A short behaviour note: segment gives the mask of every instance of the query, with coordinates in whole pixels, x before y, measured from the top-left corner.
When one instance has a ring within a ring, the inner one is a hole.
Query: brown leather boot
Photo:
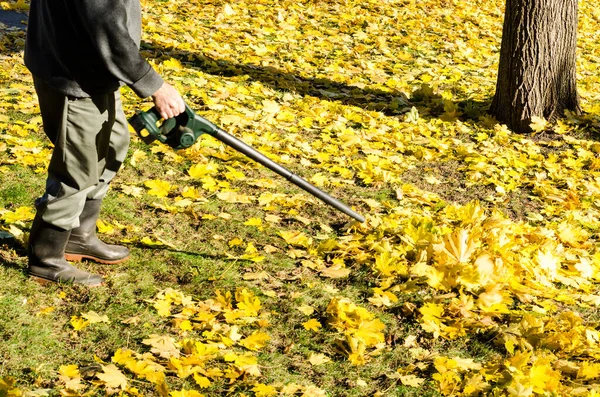
[[[79,284],[89,286],[100,286],[103,282],[102,277],[76,268],[67,262],[64,256],[65,248],[71,232],[70,230],[64,230],[47,223],[41,219],[41,215],[36,215],[30,233],[28,251],[29,262],[28,271],[29,275],[37,281],[43,284],[51,282],[70,283]]]
[[[67,244],[65,250],[65,259],[72,261],[79,261],[86,259],[105,264],[114,264],[122,262],[129,258],[129,251],[126,247],[118,245],[109,245],[99,240],[96,234],[96,222],[100,212],[102,200],[88,200],[85,204],[84,208],[80,216],[80,226],[72,230]]]

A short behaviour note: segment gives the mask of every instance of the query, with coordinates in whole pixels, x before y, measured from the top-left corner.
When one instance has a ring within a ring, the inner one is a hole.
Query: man
[[[96,221],[110,182],[125,159],[130,138],[126,119],[121,106],[119,87],[126,83],[141,99],[151,96],[162,118],[171,118],[185,111],[184,101],[176,89],[164,81],[140,54],[139,48],[141,32],[141,9],[139,0],[31,0],[24,60],[27,67],[32,73],[41,111],[45,133],[55,146],[48,170],[45,194],[36,201],[37,212],[31,229],[29,241],[29,274],[41,281],[67,282],[93,286],[102,284],[102,277],[76,268],[66,260],[90,259],[102,263],[117,263],[129,258],[127,247],[102,243],[96,236]]]

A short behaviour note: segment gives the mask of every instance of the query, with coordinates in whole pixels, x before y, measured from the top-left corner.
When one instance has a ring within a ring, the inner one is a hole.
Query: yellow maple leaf
[[[313,240],[302,232],[298,231],[279,231],[278,233],[288,244],[297,246],[306,247],[310,246]]]
[[[115,352],[112,358],[111,359],[112,362],[122,365],[127,366],[130,362],[135,361],[134,356],[133,358],[134,353],[132,350],[119,348]]]
[[[572,247],[579,248],[582,242],[588,239],[588,233],[583,229],[565,221],[558,225],[558,236],[560,240]]]
[[[103,381],[106,386],[114,389],[119,388],[122,390],[126,390],[127,388],[128,381],[124,374],[113,364],[103,365],[102,366],[103,373],[96,374],[96,377],[102,381]]]
[[[133,197],[139,198],[142,197],[143,193],[143,189],[141,187],[129,185],[121,185],[120,187],[123,192],[124,193]]]
[[[197,188],[188,186],[185,186],[181,194],[183,196],[182,197],[195,200],[202,198],[202,195]]]
[[[429,175],[424,178],[424,179],[427,183],[435,185],[438,184],[442,184],[443,182],[438,179],[434,176],[433,175]]]
[[[468,371],[479,370],[483,367],[482,366],[481,364],[476,362],[471,358],[469,358],[453,357],[452,359],[455,363],[457,369],[461,371]]]
[[[164,380],[163,367],[160,366],[152,361],[136,360],[132,359],[126,363],[126,368],[133,373],[153,383],[159,383]]]
[[[179,348],[175,345],[175,339],[169,336],[165,335],[156,335],[154,334],[149,336],[149,338],[142,340],[143,344],[151,346],[151,351],[156,354],[162,357],[167,358],[174,357],[176,358],[180,356],[180,352]]]
[[[215,299],[219,306],[220,305],[221,310],[229,311],[233,310],[232,305],[232,299],[233,297],[230,291],[227,291],[223,294],[220,290],[216,290],[215,293]]]
[[[408,122],[416,124],[418,123],[420,117],[417,108],[413,106],[407,114],[406,113],[405,121]]]
[[[141,239],[140,238],[140,243],[146,246],[151,247],[158,247],[167,245],[169,245],[164,242],[159,240],[154,240],[147,236],[146,236]]]
[[[402,384],[407,386],[414,387],[420,387],[426,380],[427,379],[417,377],[417,376],[409,374],[410,375],[401,375],[399,378]]]
[[[228,244],[230,247],[241,246],[245,243],[241,239],[237,237],[228,242]]]
[[[66,377],[70,378],[74,378],[79,377],[81,376],[77,365],[73,364],[71,365],[61,365],[59,368],[59,374]]]
[[[229,353],[223,356],[224,361],[233,361],[234,364],[247,374],[256,376],[260,376],[260,371],[258,367],[258,361],[257,357],[252,354],[254,353],[249,353],[241,355],[238,355],[234,353]]]
[[[282,218],[279,216],[272,214],[268,214],[265,216],[265,220],[268,222],[272,223],[276,223],[280,222]]]
[[[157,311],[159,316],[161,316],[165,317],[170,315],[171,313],[171,302],[167,300],[159,300],[155,302],[154,302],[153,306]]]
[[[257,316],[259,311],[261,307],[261,303],[258,297],[257,297],[250,291],[245,288],[237,290],[235,294],[238,309],[244,312],[244,316],[253,317]]]
[[[552,362],[549,358],[543,357],[539,357],[532,366],[529,373],[529,383],[533,388],[534,392],[541,394],[545,392],[556,392],[561,382],[560,381],[562,377],[561,373],[552,368]]]
[[[138,162],[142,161],[147,158],[147,153],[144,151],[137,149],[136,149],[131,156],[129,161],[130,163],[133,167],[137,167],[138,163]]]
[[[223,10],[224,15],[228,17],[231,17],[235,15],[236,13],[235,9],[229,4],[225,4]]]
[[[35,213],[32,207],[24,206],[18,208],[14,211],[9,211],[3,214],[0,218],[3,221],[9,224],[14,223],[20,221],[29,221],[34,219]]]
[[[593,278],[595,273],[596,273],[596,270],[591,261],[586,258],[582,257],[583,258],[579,258],[579,262],[574,265],[574,268],[579,272],[581,277],[586,278]],[[597,305],[600,305],[600,299],[596,299]]]
[[[266,113],[274,114],[278,113],[281,109],[280,105],[276,102],[271,100],[266,99],[262,101],[263,108],[261,109]]]
[[[210,379],[204,376],[202,376],[194,372],[193,377],[197,385],[201,388],[207,388],[211,386],[211,382]]]
[[[244,173],[232,167],[227,166],[228,172],[224,173],[225,178],[231,181],[244,180],[246,177]]]
[[[475,374],[465,378],[465,382],[463,392],[466,395],[475,395],[479,393],[483,392],[489,389],[490,384],[484,380],[483,375],[479,374]]]
[[[313,385],[306,385],[308,386],[304,386],[303,393],[300,397],[327,397],[328,393],[324,390]]]
[[[531,121],[530,125],[529,125],[533,132],[539,132],[543,131],[547,128],[548,124],[548,123],[543,117],[533,116],[532,118],[531,116]]]
[[[561,265],[561,259],[549,250],[544,249],[537,252],[536,259],[539,266],[539,269],[543,271],[545,275],[549,276],[552,281],[557,275]]]
[[[444,236],[443,242],[433,246],[434,250],[438,256],[438,260],[443,265],[446,261],[450,261],[452,263],[464,263],[468,262],[477,247],[477,242],[474,238],[473,234],[466,229],[459,229],[448,235]]]
[[[311,365],[315,366],[324,364],[331,361],[331,359],[325,355],[323,354],[318,354],[312,353],[308,359]]]
[[[89,321],[90,324],[98,323],[102,322],[106,323],[110,323],[110,321],[107,315],[102,316],[97,313],[93,311],[88,311],[90,312],[84,313],[80,316],[82,317]]]
[[[326,186],[328,183],[328,177],[322,173],[316,173],[318,174],[314,174],[310,179],[310,183],[311,181],[315,186],[320,187]]]
[[[374,296],[368,299],[373,305],[378,306],[383,306],[390,307],[394,303],[398,301],[398,297],[389,291],[385,291],[380,288],[374,288]]]
[[[302,324],[305,329],[308,330],[315,331],[313,332],[318,332],[321,327],[322,329],[322,326],[320,322],[318,320],[314,319],[310,319]]]
[[[6,9],[22,11],[29,11],[29,2],[25,0],[17,0],[17,1],[13,3],[13,2],[10,3],[6,2],[2,2],[2,9]]]
[[[179,70],[183,68],[182,64],[181,63],[178,59],[174,58],[170,58],[162,63],[163,67],[165,67],[169,69],[174,69]]]
[[[533,391],[533,387],[529,386],[525,386],[522,384],[517,382],[513,382],[513,385],[506,388],[507,391],[511,397],[529,397],[533,395],[534,393]]]
[[[600,363],[593,362],[587,361],[583,361],[577,373],[577,378],[582,379],[600,379]]]
[[[496,284],[487,288],[484,292],[480,293],[477,300],[477,304],[479,308],[485,311],[500,312],[508,312],[507,304],[511,301],[509,298],[505,297],[505,291],[503,291],[503,284]]]
[[[59,380],[60,380],[65,383],[64,384],[64,388],[69,391],[71,392],[75,392],[74,395],[79,395],[78,391],[85,389],[87,387],[86,385],[82,383],[82,381],[81,377],[69,378],[59,376]]]
[[[253,388],[252,391],[254,392],[256,397],[267,397],[276,396],[278,393],[276,388],[272,386],[258,383],[256,383]]]
[[[87,327],[90,323],[89,321],[82,318],[78,316],[72,316],[70,322],[75,331],[79,331],[84,328]]]
[[[217,163],[211,162],[205,163],[197,163],[190,167],[188,173],[192,178],[197,179],[201,179],[208,175],[213,175],[219,173],[219,167]]]
[[[485,253],[479,255],[475,261],[475,266],[477,277],[478,284],[482,286],[486,286],[494,281],[496,277],[496,264],[499,261],[494,261],[490,255]]]
[[[97,229],[98,233],[105,234],[109,235],[114,233],[116,228],[112,225],[100,219],[99,218],[96,222]]]
[[[316,310],[312,307],[307,305],[303,305],[296,308],[304,314],[308,316],[312,314]]]
[[[258,250],[254,244],[253,242],[249,242],[246,247],[244,251],[246,255],[254,255],[258,254]]]
[[[270,339],[270,337],[268,334],[258,331],[254,331],[251,335],[244,339],[239,342],[240,345],[245,347],[250,350],[257,351],[264,347]]]
[[[44,315],[49,314],[53,312],[54,312],[55,308],[51,306],[50,307],[46,307],[39,310],[36,314],[36,316]]]
[[[259,255],[259,254],[255,252],[253,253],[246,253],[240,256],[239,259],[252,261],[253,262],[257,263],[261,262],[265,260],[265,256]]]
[[[378,319],[374,319],[372,320],[362,321],[359,325],[357,329],[353,331],[353,336],[359,339],[368,347],[374,346],[380,343],[385,342],[385,336],[383,332],[381,332],[385,330],[385,324]]]
[[[262,219],[258,218],[251,218],[244,222],[244,225],[251,226],[258,226],[258,227],[262,226]]]
[[[168,182],[161,180],[149,180],[144,182],[144,185],[149,189],[148,194],[161,198],[167,197],[173,186]]]
[[[366,349],[366,344],[362,343],[356,338],[351,337],[347,335],[346,340],[351,349],[351,353],[349,354],[348,359],[352,365],[359,366],[367,364]]]
[[[330,278],[334,278],[334,279],[347,277],[351,272],[350,269],[344,267],[340,265],[332,265],[334,266],[327,267],[321,270],[320,273],[322,276]]]
[[[422,306],[419,311],[423,316],[423,321],[431,320],[435,320],[439,321],[443,316],[444,310],[444,306],[434,303],[429,302]]]

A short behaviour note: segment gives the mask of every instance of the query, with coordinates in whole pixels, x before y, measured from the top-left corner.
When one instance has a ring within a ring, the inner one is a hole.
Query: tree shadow
[[[251,80],[259,82],[281,92],[293,92],[303,96],[311,96],[319,99],[333,101],[348,106],[353,106],[372,111],[377,111],[389,116],[400,116],[410,111],[412,107],[419,108],[419,117],[427,119],[439,117],[445,113],[442,97],[425,84],[422,88],[415,90],[409,98],[405,93],[394,90],[386,91],[375,88],[362,87],[341,83],[330,79],[319,77],[311,78],[284,71],[271,66],[262,66],[251,64],[241,64],[222,59],[216,59],[202,53],[163,47],[151,41],[144,41],[141,48],[154,54],[154,58],[160,58],[163,54],[176,59],[187,65],[212,75],[227,77],[247,76]],[[492,97],[482,101],[470,99],[453,102],[462,115],[460,119],[471,119],[476,121],[480,115],[485,114],[491,103]]]
[[[216,59],[199,52],[194,52],[165,47],[153,41],[143,41],[142,50],[148,50],[152,58],[159,58],[164,54],[177,59],[183,63],[209,74],[226,77],[246,76],[251,80],[260,82],[278,91],[296,93],[303,96],[309,96],[371,111],[377,111],[389,116],[401,116],[415,106],[419,111],[419,117],[424,119],[437,118],[445,113],[442,97],[424,84],[422,89],[416,89],[409,98],[405,93],[391,89],[390,91],[341,83],[328,78],[316,77],[305,77],[269,66],[235,63],[222,59]],[[28,17],[26,13],[0,10],[0,44],[4,39],[4,53],[19,52],[24,49],[21,40],[24,36]],[[453,102],[461,113],[460,120],[477,120],[481,114],[487,114],[492,98],[488,98],[482,101],[467,99]]]
[[[418,117],[425,120],[438,119],[449,121],[457,120],[478,125],[486,124],[489,129],[489,120],[481,121],[482,116],[491,116],[489,112],[492,102],[493,96],[478,100],[469,97],[468,92],[459,93],[460,96],[468,98],[460,100],[446,100],[429,85],[424,83],[408,95],[403,92],[393,90],[387,91],[375,88],[355,86],[320,77],[305,77],[269,66],[236,63],[223,59],[216,59],[200,52],[187,51],[161,45],[151,41],[144,41],[141,48],[148,51],[157,60],[164,56],[174,58],[187,65],[209,74],[217,76],[230,77],[247,76],[250,80],[259,82],[275,90],[283,92],[291,92],[304,96],[309,96],[371,111],[378,111],[387,116],[402,117],[414,107],[418,110]],[[600,124],[595,120],[590,120],[583,116],[573,122],[583,128],[579,134],[582,139],[600,141]],[[452,119],[452,111],[448,112],[448,104],[454,105],[456,117]],[[553,135],[550,130],[546,135]],[[532,135],[532,139],[539,139]]]
[[[27,14],[21,12],[4,10],[0,10],[0,29],[15,30],[26,30],[26,22],[28,18]]]
[[[19,53],[24,50],[24,42],[27,18],[28,20],[27,14],[14,11],[8,11],[0,9],[0,55],[9,55]]]

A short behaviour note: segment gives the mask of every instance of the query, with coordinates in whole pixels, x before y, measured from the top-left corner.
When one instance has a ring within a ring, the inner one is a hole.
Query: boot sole
[[[38,276],[30,275],[30,279],[35,282],[43,286],[46,286],[52,284],[57,284],[55,283],[62,284],[60,283],[67,284],[60,281],[52,280],[44,278]],[[96,287],[103,286],[105,282],[99,282],[101,283],[91,284],[85,284],[73,283],[71,284],[76,284],[83,285],[89,287]]]
[[[129,256],[119,259],[111,261],[88,255],[78,254],[65,253],[65,258],[67,261],[80,262],[87,259],[98,263],[105,264],[117,264],[126,261],[129,257]]]

